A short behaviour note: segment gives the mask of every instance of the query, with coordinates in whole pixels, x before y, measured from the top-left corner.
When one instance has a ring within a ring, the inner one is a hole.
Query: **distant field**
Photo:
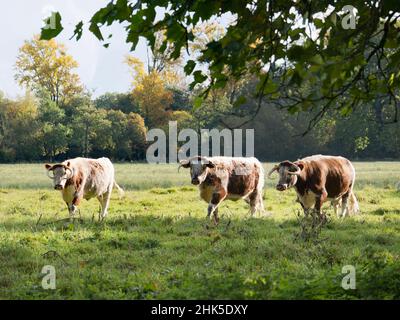
[[[157,187],[164,188],[187,185],[189,181],[187,171],[182,168],[178,174],[177,170],[178,164],[133,164],[125,163],[123,164],[115,164],[116,172],[116,179],[120,185],[129,190],[144,190]],[[0,164],[0,188],[30,189],[47,188],[51,187],[51,182],[47,176],[45,171],[44,164]],[[357,172],[356,187],[362,187],[367,185],[379,187],[388,187],[393,186],[400,181],[400,162],[354,162]],[[275,163],[264,163],[266,173],[272,168]],[[276,181],[266,179],[266,187],[273,187]]]
[[[356,216],[341,220],[333,216],[333,211],[327,204],[324,208],[332,219],[315,242],[307,242],[296,237],[301,229],[295,215],[299,210],[293,190],[283,193],[274,190],[275,181],[267,180],[264,203],[270,217],[248,218],[248,206],[242,201],[224,202],[220,209],[221,223],[217,228],[205,220],[207,204],[199,200],[197,189],[189,184],[189,173],[183,169],[178,174],[176,165],[116,164],[117,182],[126,189],[126,198],[118,199],[116,192],[112,198],[109,216],[103,224],[96,221],[99,206],[97,200],[84,201],[81,206],[81,222],[58,221],[69,216],[59,193],[53,190],[42,164],[0,165],[0,299],[271,299],[361,299],[400,299],[400,192],[397,187],[400,180],[400,162],[355,162],[357,173],[356,192],[362,212]],[[58,281],[56,290],[44,290],[41,286],[41,270],[44,265],[54,265]],[[345,290],[341,287],[342,269],[346,264],[356,267],[356,290]],[[265,164],[266,172],[273,164]]]

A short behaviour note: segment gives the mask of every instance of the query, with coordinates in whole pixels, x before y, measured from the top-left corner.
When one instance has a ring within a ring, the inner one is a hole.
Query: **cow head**
[[[73,170],[69,161],[65,164],[63,163],[54,165],[46,164],[45,167],[47,170],[47,174],[53,181],[54,185],[54,189],[59,190],[63,190],[65,187],[66,181],[72,177],[73,175]]]
[[[213,163],[208,159],[205,157],[197,156],[189,159],[181,160],[180,163],[179,167],[188,168],[190,168],[191,179],[191,183],[195,185],[198,185],[205,181],[205,180],[210,169],[215,168],[215,164]]]
[[[284,191],[294,186],[297,182],[298,177],[301,173],[304,168],[304,164],[300,162],[296,163],[293,163],[289,161],[284,161],[275,166],[268,174],[269,178],[273,172],[277,171],[279,175],[279,181],[275,188],[279,191]]]

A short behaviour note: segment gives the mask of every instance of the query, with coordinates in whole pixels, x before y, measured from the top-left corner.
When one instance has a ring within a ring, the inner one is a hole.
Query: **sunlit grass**
[[[205,220],[207,204],[200,200],[197,189],[189,184],[188,172],[183,170],[178,174],[176,165],[116,164],[117,180],[126,190],[126,198],[118,199],[116,192],[112,197],[109,215],[104,223],[96,222],[99,206],[97,200],[84,201],[80,207],[81,219],[73,224],[60,220],[69,216],[59,193],[53,190],[41,164],[0,165],[0,299],[72,299],[76,298],[93,299],[153,299],[247,298],[251,299],[298,298],[314,299],[335,298],[400,298],[400,240],[400,192],[395,188],[400,176],[400,162],[378,162],[373,163],[356,163],[357,173],[356,193],[362,210],[361,214],[344,220],[337,219],[329,205],[324,206],[332,220],[323,230],[317,242],[305,242],[295,237],[299,230],[296,213],[300,209],[293,190],[283,193],[276,192],[272,187],[276,181],[268,180],[263,203],[272,216],[249,218],[247,205],[244,201],[224,202],[220,209],[221,223],[217,228]],[[42,290],[40,271],[44,265],[54,265],[57,273],[57,290]],[[341,286],[342,267],[349,264],[355,266],[357,271],[357,289],[344,291]],[[45,253],[55,251],[58,255]],[[266,170],[273,165],[266,164]]]
[[[164,188],[182,186],[188,184],[188,170],[182,169],[178,172],[178,164],[172,164],[118,163],[115,164],[117,182],[126,189],[131,190],[142,190],[154,188]],[[51,183],[47,175],[43,164],[0,164],[0,188],[32,189],[45,188],[49,188]],[[367,185],[384,188],[392,186],[393,188],[400,180],[400,162],[384,162],[354,162],[357,173],[356,186],[361,187]],[[264,167],[267,173],[275,163],[265,163]],[[266,187],[272,187],[276,181],[266,179]]]

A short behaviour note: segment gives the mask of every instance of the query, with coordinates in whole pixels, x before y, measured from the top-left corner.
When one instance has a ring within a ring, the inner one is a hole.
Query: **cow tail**
[[[258,183],[257,189],[261,192],[263,191],[265,182],[265,177],[263,165],[260,162],[259,166],[260,170],[260,177]]]
[[[123,198],[125,193],[123,189],[117,184],[115,180],[114,181],[114,185],[117,189],[118,194],[120,199]]]
[[[352,190],[349,199],[349,212],[352,214],[357,214],[359,211],[359,205],[356,197],[353,191]]]

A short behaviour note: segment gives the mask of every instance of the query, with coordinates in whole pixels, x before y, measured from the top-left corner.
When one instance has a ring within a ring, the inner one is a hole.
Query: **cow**
[[[233,200],[243,199],[250,204],[250,211],[252,216],[258,211],[264,212],[263,198],[264,176],[264,171],[261,163],[255,157],[210,157],[197,156],[180,161],[179,167],[190,168],[191,180],[191,184],[199,186],[200,198],[209,203],[207,215],[208,219],[213,214],[214,223],[218,224],[219,220],[218,213],[218,208],[222,201],[226,199]]]
[[[348,159],[338,156],[313,155],[299,160],[295,162],[291,162],[287,160],[275,165],[268,174],[268,178],[276,170],[279,175],[279,181],[275,188],[279,191],[284,191],[292,187],[296,190],[298,199],[304,210],[306,215],[313,207],[321,218],[321,207],[325,201],[330,200],[338,217],[344,217],[350,213],[356,214],[359,210],[358,203],[353,191],[355,180],[355,170],[352,164]],[[341,213],[337,212],[341,205]]]
[[[61,191],[62,197],[68,208],[71,220],[77,211],[77,208],[83,198],[88,200],[96,196],[101,206],[101,211],[99,214],[99,220],[104,219],[108,213],[108,209],[113,186],[117,188],[119,195],[123,196],[123,189],[115,182],[114,175],[114,166],[108,158],[91,159],[78,157],[79,158],[70,159],[58,164],[45,164],[49,178],[53,179],[54,189]]]

